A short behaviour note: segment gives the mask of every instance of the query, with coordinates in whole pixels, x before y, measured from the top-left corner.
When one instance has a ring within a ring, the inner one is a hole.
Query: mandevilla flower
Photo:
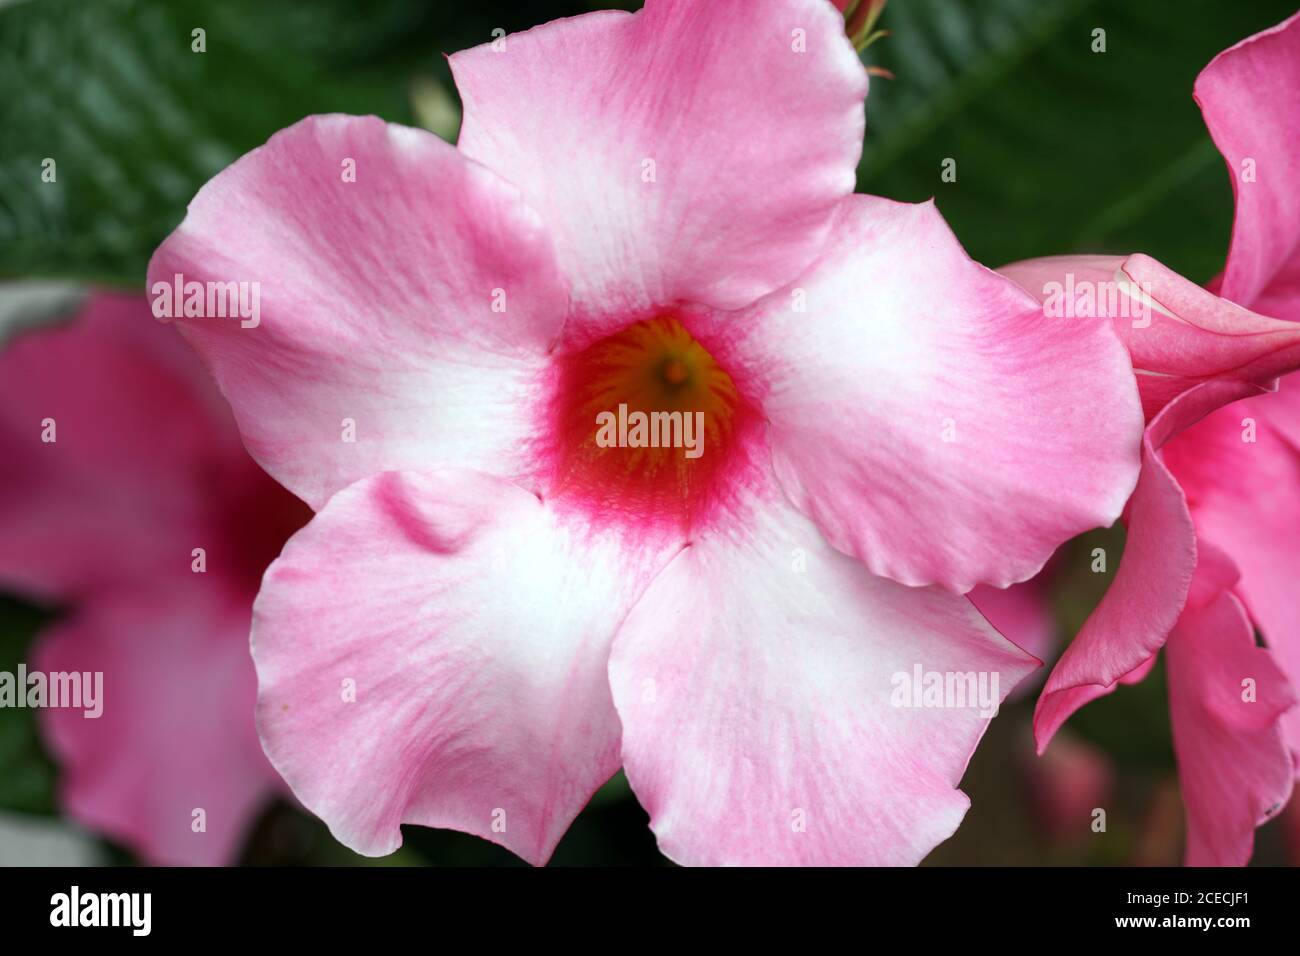
[[[1171,717],[1187,819],[1187,863],[1194,865],[1242,865],[1251,857],[1255,827],[1276,815],[1291,795],[1300,747],[1300,713],[1294,706],[1300,681],[1300,625],[1293,594],[1298,568],[1294,544],[1300,532],[1300,381],[1284,376],[1300,366],[1300,162],[1300,22],[1299,15],[1220,54],[1198,77],[1194,93],[1232,175],[1237,205],[1232,241],[1217,298],[1146,257],[1058,257],[1013,264],[1002,271],[1036,294],[1049,299],[1069,283],[1075,290],[1119,289],[1118,295],[1096,297],[1099,317],[1111,318],[1129,350],[1148,419],[1142,475],[1126,511],[1127,543],[1114,583],[1048,679],[1034,718],[1040,752],[1065,720],[1084,703],[1146,676],[1162,646],[1167,649]],[[1261,630],[1268,647],[1256,647],[1252,623]]]
[[[30,668],[46,673],[102,673],[101,715],[88,718],[81,709],[42,709],[42,729],[61,767],[60,797],[68,813],[82,824],[126,844],[150,863],[208,865],[232,862],[256,814],[281,787],[259,747],[254,725],[255,677],[246,642],[253,598],[263,569],[309,512],[263,473],[243,450],[228,409],[179,335],[150,321],[146,302],[138,296],[95,294],[70,324],[19,334],[0,354],[0,589],[66,609],[37,640]]]
[[[467,830],[542,864],[592,793],[622,765],[666,854],[682,863],[914,863],[956,828],[969,802],[956,786],[989,717],[977,706],[898,706],[898,679],[921,672],[989,677],[996,702],[1038,663],[995,632],[961,593],[982,582],[1002,586],[1031,577],[1065,538],[1116,518],[1137,477],[1141,414],[1126,355],[1109,325],[1048,321],[1032,297],[966,256],[934,208],[853,195],[868,80],[834,7],[823,0],[649,1],[640,13],[604,12],[551,23],[451,57],[466,114],[458,146],[371,118],[312,117],[282,132],[210,181],[150,264],[150,285],[260,282],[261,317],[254,328],[186,306],[176,320],[217,378],[254,457],[318,512],[267,572],[253,615],[259,727],[267,754],[297,795],[344,843],[367,855],[393,851],[403,822]]]

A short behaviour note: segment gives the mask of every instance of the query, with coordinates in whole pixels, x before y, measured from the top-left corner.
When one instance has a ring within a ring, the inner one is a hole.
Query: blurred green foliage
[[[46,814],[55,812],[55,767],[43,750],[36,725],[36,712],[28,709],[0,708],[0,809]],[[15,673],[19,662],[30,662],[29,648],[33,637],[47,617],[43,612],[0,595],[0,672]]]
[[[1132,0],[894,0],[880,23],[893,33],[866,50],[866,59],[894,72],[894,80],[873,79],[859,189],[897,199],[917,202],[933,196],[972,256],[992,267],[1030,257],[1077,252],[1148,253],[1197,281],[1207,280],[1222,267],[1233,212],[1228,172],[1210,140],[1192,96],[1194,78],[1218,51],[1295,13],[1295,0],[1136,2]],[[956,183],[940,181],[943,159],[956,159]],[[1105,52],[1093,52],[1095,30],[1104,30]]]
[[[235,159],[306,115],[331,112],[372,113],[394,122],[412,122],[411,85],[431,76],[451,86],[443,54],[492,39],[492,29],[521,30],[536,23],[529,8],[501,0],[462,5],[411,0],[277,0],[30,0],[0,10],[0,126],[6,145],[0,156],[0,277],[63,277],[129,287],[142,287],[149,254],[182,219],[186,204],[202,184]],[[591,5],[574,0],[545,4],[544,17],[578,14]],[[56,160],[57,181],[44,184],[40,178],[43,158]],[[203,29],[204,53],[195,52],[193,30]]]

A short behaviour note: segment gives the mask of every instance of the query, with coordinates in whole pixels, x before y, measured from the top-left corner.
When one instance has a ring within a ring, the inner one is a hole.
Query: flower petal
[[[1023,650],[1040,660],[1049,658],[1057,648],[1060,636],[1059,629],[1052,610],[1048,585],[1044,573],[1030,580],[1005,589],[979,586],[968,595],[974,605],[999,632]]]
[[[192,547],[209,542],[209,492],[234,479],[232,461],[242,460],[252,470],[216,391],[197,387],[193,378],[203,372],[179,336],[150,322],[141,297],[96,294],[70,324],[21,333],[0,352],[0,534],[0,584],[41,599],[63,601],[189,569]]]
[[[176,319],[229,397],[249,451],[274,477],[317,509],[339,488],[378,471],[451,463],[511,473],[513,457],[532,432],[529,403],[548,348],[561,329],[567,300],[544,229],[510,186],[433,135],[378,120],[334,115],[305,118],[217,175],[192,201],[186,218],[150,262],[150,287],[156,294],[184,281],[260,283],[257,319],[181,316]]]
[[[988,721],[989,711],[1038,664],[993,631],[965,598],[933,589],[911,589],[871,575],[860,563],[829,547],[808,520],[773,494],[746,533],[705,538],[686,549],[656,578],[619,631],[610,659],[611,684],[623,727],[623,758],[628,780],[650,817],[662,851],[682,864],[914,864],[958,827],[969,801],[956,787]],[[917,669],[951,680],[984,676],[987,700],[966,706],[908,707],[898,694]]]
[[[1294,145],[1300,141],[1300,17],[1299,13],[1280,24],[1251,37],[1218,54],[1197,78],[1193,92],[1211,135],[1228,166],[1237,205],[1232,240],[1220,291],[1223,296],[1263,313],[1289,319],[1300,319],[1300,188],[1300,157]]]
[[[454,55],[449,59],[465,109],[459,148],[517,184],[552,232],[582,326],[599,326],[681,300],[722,308],[740,307],[793,278],[810,261],[825,237],[836,201],[853,191],[863,135],[867,75],[845,36],[842,18],[824,0],[649,0],[637,14],[608,11],[552,22]]]
[[[571,530],[533,495],[509,482],[469,472],[402,473],[376,475],[340,491],[270,567],[254,610],[253,650],[259,677],[258,725],[268,755],[304,805],[324,819],[338,839],[362,854],[383,855],[400,846],[402,822],[459,829],[499,843],[534,864],[545,862],[574,816],[618,767],[619,726],[605,677],[609,641],[621,618],[655,569],[655,552],[627,555],[620,541]]]
[[[1037,304],[1011,282],[969,260],[932,204],[911,205],[856,195],[843,203],[824,257],[791,286],[764,299],[729,325],[741,339],[723,362],[748,366],[764,384],[763,409],[769,419],[774,460],[783,487],[799,509],[812,518],[836,547],[863,560],[872,571],[909,585],[939,584],[965,593],[981,582],[1001,587],[1033,576],[1061,542],[1082,531],[1114,522],[1136,480],[1142,419],[1127,357],[1108,324],[1046,320]]]
[[[1142,678],[1184,609],[1197,565],[1196,533],[1182,490],[1161,457],[1161,448],[1176,434],[1219,406],[1258,389],[1248,384],[1217,380],[1197,385],[1169,404],[1152,421],[1145,436],[1142,473],[1126,512],[1127,539],[1114,581],[1049,675],[1035,710],[1034,729],[1040,754],[1061,725],[1084,704],[1110,692],[1118,681],[1133,682]]]
[[[1241,575],[1231,590],[1242,599],[1269,646],[1277,664],[1296,687],[1300,687],[1300,608],[1294,598],[1295,582],[1300,573],[1300,557],[1295,544],[1300,538],[1300,444],[1300,381],[1283,380],[1280,391],[1245,399],[1221,408],[1173,439],[1165,449],[1167,463],[1185,490],[1199,536],[1227,554]],[[1300,722],[1293,714],[1286,720],[1293,748],[1300,754]]]
[[[1266,649],[1256,647],[1252,628],[1242,605],[1230,592],[1220,591],[1215,599],[1200,607],[1189,607],[1170,636],[1166,647],[1172,728],[1187,819],[1187,866],[1239,866],[1247,864],[1253,850],[1255,828],[1273,817],[1290,798],[1296,771],[1279,723],[1281,715],[1296,704],[1295,692]]]
[[[194,584],[173,586],[167,599],[155,594],[95,601],[39,638],[33,666],[45,672],[102,672],[102,715],[92,718],[82,709],[48,708],[42,711],[42,726],[62,769],[61,798],[71,817],[126,844],[152,865],[221,865],[234,863],[258,813],[281,785],[261,751],[251,717],[257,689],[248,651],[249,606],[226,601],[220,591]]]
[[[999,270],[1049,306],[1068,306],[1074,321],[1086,321],[1089,317],[1110,319],[1129,352],[1147,418],[1153,418],[1169,401],[1201,381],[1217,378],[1265,383],[1300,366],[1300,324],[1259,316],[1192,283],[1147,256],[1138,254],[1125,257],[1089,256],[1050,257],[1014,263]]]

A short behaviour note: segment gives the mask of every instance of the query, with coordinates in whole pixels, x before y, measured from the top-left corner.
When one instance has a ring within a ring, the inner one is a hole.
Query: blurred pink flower
[[[60,800],[72,818],[121,842],[154,864],[219,864],[233,861],[255,815],[277,788],[278,780],[259,748],[252,716],[256,680],[247,644],[251,605],[263,570],[308,511],[267,477],[244,452],[225,403],[178,334],[151,321],[142,297],[96,294],[70,324],[20,334],[0,355],[0,588],[67,609],[37,640],[29,668],[47,672],[103,672],[103,715],[87,718],[80,709],[43,709],[42,728],[61,768]],[[193,549],[204,548],[206,571],[195,573]],[[195,832],[195,810],[202,810],[205,832]]]
[[[1148,419],[1142,475],[1126,510],[1127,543],[1113,585],[1051,673],[1034,717],[1040,751],[1069,716],[1086,702],[1145,676],[1162,646],[1167,649],[1172,723],[1187,818],[1187,863],[1194,865],[1244,864],[1252,853],[1254,828],[1275,815],[1290,798],[1300,746],[1300,712],[1294,706],[1300,681],[1300,615],[1292,594],[1300,563],[1295,547],[1300,524],[1300,379],[1275,380],[1300,366],[1300,158],[1300,22],[1299,15],[1216,56],[1197,79],[1195,94],[1212,136],[1228,163],[1238,205],[1225,272],[1213,285],[1222,298],[1199,288],[1146,256],[1049,258],[1014,264],[1000,271],[1045,300],[1069,280],[1074,288],[1096,289],[1108,282],[1127,290],[1096,313],[1113,320],[1130,353]],[[1128,306],[1140,299],[1150,307],[1148,315],[1117,314],[1115,302]],[[1252,623],[1261,630],[1269,647],[1256,647]]]
[[[1114,789],[1115,769],[1109,755],[1093,744],[1068,734],[1061,734],[1054,740],[1054,745],[1038,759],[1029,757],[1024,768],[1030,807],[1034,820],[1049,840],[1058,845],[1076,845],[1092,835],[1096,809],[1107,807]]]
[[[150,283],[260,281],[260,323],[186,315],[176,320],[216,376],[255,458],[319,512],[269,570],[253,614],[260,733],[268,755],[298,796],[344,843],[367,855],[394,851],[403,822],[464,829],[542,864],[590,795],[622,765],[666,854],[682,863],[915,863],[956,828],[969,802],[956,786],[989,717],[974,706],[898,707],[894,677],[926,672],[1000,676],[998,699],[1038,663],[998,635],[960,594],[983,581],[1005,586],[1033,575],[1063,539],[1115,519],[1136,478],[1141,416],[1126,356],[1109,326],[1051,323],[1019,288],[968,259],[934,208],[853,195],[867,80],[834,9],[822,0],[693,3],[650,0],[639,13],[603,12],[548,24],[450,58],[466,111],[458,149],[420,131],[344,116],[312,117],[281,133],[209,182],[150,265]],[[706,415],[702,453],[601,445],[596,423],[619,408]],[[1099,390],[1120,399],[1095,409],[1082,398]]]

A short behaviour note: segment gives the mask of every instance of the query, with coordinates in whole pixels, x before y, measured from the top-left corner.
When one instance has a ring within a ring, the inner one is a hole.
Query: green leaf
[[[319,0],[313,3],[284,0],[45,0],[0,7],[0,132],[0,277],[38,276],[142,287],[149,254],[180,220],[195,191],[221,168],[306,115],[330,112],[376,114],[391,121],[412,123],[411,84],[420,76],[450,80],[442,54],[491,39],[494,27],[511,31],[532,26],[534,15],[570,15],[588,8],[578,0],[548,4],[549,10],[528,10],[503,0],[489,0],[466,7],[415,0]],[[55,160],[53,183],[41,179],[45,159]],[[202,28],[205,52],[195,52],[194,31]]]
[[[55,768],[43,749],[38,733],[36,712],[25,708],[0,708],[0,809],[31,813],[55,813]],[[0,597],[0,671],[14,674],[20,661],[30,663],[29,651],[32,639],[46,618],[40,611]]]
[[[1231,223],[1232,199],[1227,170],[1209,138],[1191,94],[1195,76],[1218,51],[1294,13],[1294,0],[1260,0],[1245,5],[1217,2],[1135,3],[1130,0],[910,0],[889,5],[880,23],[892,33],[865,52],[866,61],[892,70],[896,80],[873,80],[867,107],[867,137],[858,181],[860,190],[910,202],[933,197],[973,257],[994,266],[1022,258],[1075,252],[1148,253],[1201,282],[1222,268]],[[956,160],[956,182],[941,181],[941,163]],[[1105,30],[1105,52],[1093,52],[1095,30]]]

